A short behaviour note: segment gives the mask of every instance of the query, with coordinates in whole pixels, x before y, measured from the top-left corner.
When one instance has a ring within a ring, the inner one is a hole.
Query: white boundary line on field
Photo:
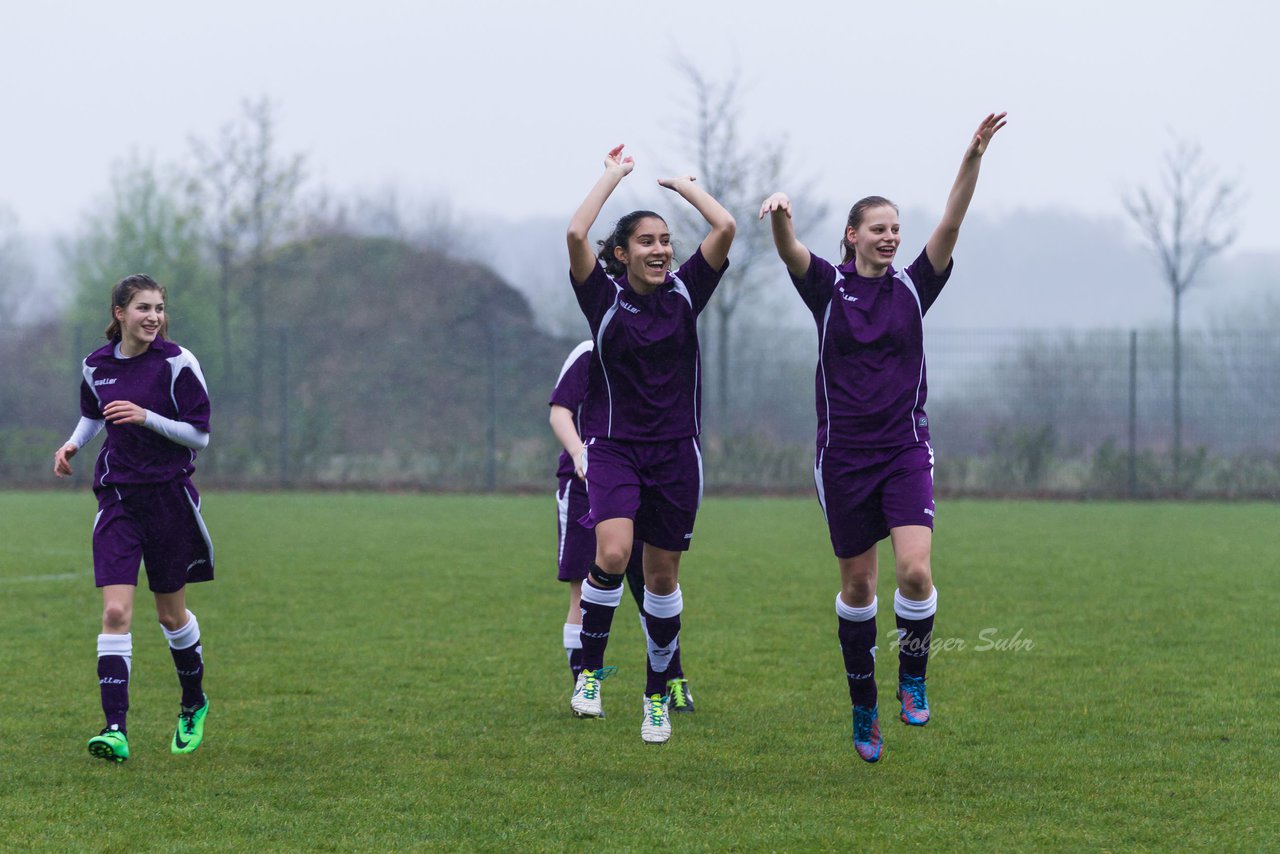
[[[10,578],[0,577],[0,584],[10,583],[60,581],[81,579],[87,576],[83,573],[61,573],[57,574],[30,576],[25,576]]]

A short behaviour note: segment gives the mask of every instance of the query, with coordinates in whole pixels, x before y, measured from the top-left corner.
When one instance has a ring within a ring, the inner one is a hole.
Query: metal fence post
[[[1131,330],[1129,338],[1129,391],[1128,424],[1128,494],[1131,499],[1137,494],[1137,382],[1137,359],[1138,335],[1137,330]]]
[[[279,485],[286,488],[290,482],[289,459],[289,357],[289,338],[287,328],[282,327],[278,332],[279,356],[279,375],[280,379],[279,396],[280,416],[278,450]]]

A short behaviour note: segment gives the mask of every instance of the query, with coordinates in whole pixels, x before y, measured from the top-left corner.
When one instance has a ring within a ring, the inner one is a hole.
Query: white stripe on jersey
[[[693,414],[695,434],[700,434],[701,430],[700,423],[700,415],[698,407],[700,396],[697,392],[700,376],[700,360],[698,356],[698,349],[696,345],[693,356],[694,364],[694,387]],[[673,281],[673,291],[684,298],[693,313],[693,305],[691,296],[687,288],[678,276],[672,273]],[[701,502],[701,492],[699,502]]]
[[[562,491],[557,488],[556,495],[557,513],[559,522],[558,532],[557,567],[561,566],[567,535],[569,494],[572,483],[566,482]]]
[[[822,474],[822,456],[823,452],[821,448],[817,454],[814,467],[814,477],[817,494],[821,509],[824,515],[824,521],[828,521]]]
[[[683,297],[689,305],[693,310],[692,298],[687,288],[679,277],[672,273],[673,281],[673,291]]]
[[[915,411],[918,408],[925,367],[925,362],[923,346],[923,331],[922,333],[922,349],[920,366],[915,396],[909,417],[911,422],[914,441],[919,441],[918,426],[916,422]],[[905,285],[915,300],[921,323],[923,327],[923,310],[919,295],[908,273],[903,269],[894,276]]]
[[[208,393],[208,387],[198,361],[192,352],[179,346],[180,354],[165,360],[169,363],[171,373],[170,380],[170,395],[176,412],[181,412],[175,393],[176,380],[183,368],[189,368],[202,386],[207,397]]]
[[[704,478],[703,461],[697,437],[693,437],[689,440],[693,443],[693,447],[698,464],[698,480],[699,484],[698,491],[698,501],[695,510],[700,508],[702,502],[704,489]]]
[[[96,388],[93,377],[96,369],[89,366],[86,358],[82,363],[82,374],[86,383],[97,401],[101,410],[102,402]]]
[[[829,446],[832,429],[832,418],[829,397],[829,388],[824,359],[828,328],[834,299],[828,301],[823,318],[822,327],[820,331],[820,343],[818,363],[822,376],[822,383],[827,429],[827,436],[824,446]]]
[[[564,362],[558,375],[555,385],[559,385],[567,371],[580,356],[585,352],[592,350],[594,346],[592,340],[587,340],[578,344],[571,352]]]
[[[201,514],[199,502],[192,498],[190,492],[184,484],[182,490],[192,511],[199,530],[205,543],[209,557],[209,562],[211,566],[214,564],[214,550],[210,535]],[[188,566],[188,572],[192,567]]]
[[[604,362],[603,343],[605,332],[613,317],[617,312],[621,298],[622,289],[613,278],[606,275],[615,288],[615,301],[602,317],[595,344],[595,351],[601,366],[601,370],[605,384],[607,416],[606,437],[612,437],[612,392],[607,369]]]

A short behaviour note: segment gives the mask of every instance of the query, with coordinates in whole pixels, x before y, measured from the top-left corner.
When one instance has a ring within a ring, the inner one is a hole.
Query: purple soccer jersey
[[[676,440],[698,436],[700,429],[701,374],[696,319],[709,300],[729,264],[727,260],[719,271],[712,269],[699,249],[653,293],[644,296],[631,289],[625,273],[614,280],[598,263],[584,283],[573,283],[579,306],[588,320],[594,343],[594,356],[590,361],[588,389],[580,427],[583,437],[647,442]]]
[[[593,346],[591,341],[585,341],[578,344],[565,360],[548,405],[558,405],[567,409],[572,413],[574,426],[581,436],[581,412],[587,394],[588,376]],[[559,459],[557,476],[561,481],[575,476],[574,462],[566,450],[562,450]]]
[[[81,416],[94,420],[104,420],[103,408],[112,401],[128,401],[170,419],[189,423],[204,433],[209,433],[210,404],[206,385],[199,363],[191,352],[167,340],[157,338],[146,351],[132,358],[118,358],[115,343],[108,344],[89,355],[82,364]],[[95,490],[112,485],[162,483],[189,476],[194,471],[195,451],[174,442],[142,425],[109,423],[105,426],[107,437],[99,453],[95,467]]]
[[[816,373],[817,447],[888,448],[929,440],[928,420],[924,410],[927,395],[922,320],[950,276],[953,263],[942,273],[935,272],[924,250],[905,270],[895,271],[891,265],[884,276],[872,280],[856,274],[853,260],[837,268],[815,254],[805,275],[792,281],[816,320],[819,339],[819,359]]]

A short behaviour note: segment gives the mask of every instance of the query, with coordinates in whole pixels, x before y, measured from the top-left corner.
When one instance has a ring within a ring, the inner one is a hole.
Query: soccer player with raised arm
[[[586,480],[584,475],[585,447],[578,427],[582,405],[585,400],[593,345],[588,339],[577,345],[565,360],[550,399],[550,426],[562,446],[557,473],[557,553],[558,579],[569,584],[569,609],[563,629],[563,641],[574,685],[582,669],[581,614],[581,587],[594,561],[596,544],[594,531],[583,526],[580,521],[589,511]],[[677,644],[665,671],[669,706],[672,712],[694,712],[693,697],[682,668],[681,651]],[[635,539],[626,569],[626,581],[639,611],[642,629],[644,623],[643,542]]]
[[[839,636],[853,709],[853,742],[858,755],[869,763],[880,759],[882,748],[875,678],[878,541],[890,537],[895,557],[894,609],[898,632],[900,720],[911,726],[925,726],[930,718],[925,679],[937,600],[930,567],[934,517],[933,478],[934,455],[924,408],[927,394],[922,321],[950,276],[959,231],[976,186],[981,160],[994,134],[1005,125],[1005,113],[987,115],[969,141],[941,219],[922,252],[901,271],[893,267],[900,241],[898,209],[880,195],[863,198],[851,208],[844,231],[842,263],[837,267],[810,252],[796,237],[789,198],[777,192],[762,203],[760,217],[769,215],[775,244],[795,287],[816,321],[820,347],[816,375],[817,435],[815,483],[841,573],[841,588],[835,600]]]
[[[586,451],[581,463],[588,485],[589,513],[585,524],[596,532],[596,557],[581,592],[583,668],[571,699],[571,709],[581,716],[601,716],[600,682],[612,671],[604,667],[604,656],[614,612],[621,598],[626,566],[636,538],[644,542],[644,609],[648,656],[641,734],[646,743],[664,743],[672,735],[665,673],[678,644],[683,602],[678,576],[681,555],[690,545],[703,486],[700,444],[700,357],[696,321],[725,272],[736,225],[732,216],[689,175],[657,181],[684,199],[706,220],[710,230],[693,255],[672,273],[674,250],[666,221],[653,211],[634,211],[621,218],[597,252],[587,235],[610,194],[635,166],[620,144],[604,156],[604,171],[572,217],[567,233],[571,285],[591,331],[594,347],[581,426]]]

